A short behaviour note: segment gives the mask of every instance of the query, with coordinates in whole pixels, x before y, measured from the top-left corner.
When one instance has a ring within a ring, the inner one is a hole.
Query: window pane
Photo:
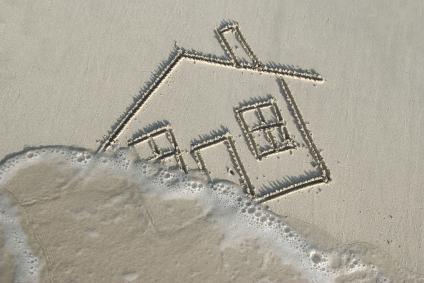
[[[261,112],[264,118],[266,123],[273,123],[278,122],[278,120],[272,108],[272,106],[267,106],[260,108],[261,110]]]
[[[140,159],[145,160],[149,160],[154,158],[155,156],[149,144],[148,140],[145,140],[134,145],[134,147]]]
[[[174,147],[170,141],[168,139],[166,135],[166,133],[163,133],[159,135],[154,137],[154,141],[160,152],[162,154],[170,152],[174,152]]]
[[[257,130],[259,131],[252,132],[252,134],[254,138],[259,155],[260,154],[269,150],[273,148],[272,143],[267,134],[265,130]]]
[[[250,129],[251,129],[256,126],[260,125],[260,121],[258,113],[256,109],[251,109],[253,110],[249,110],[242,113],[245,122],[249,128]]]
[[[271,129],[271,133],[273,137],[276,144],[276,147],[279,148],[283,147],[286,145],[287,141],[285,141],[283,133],[281,127],[276,127]]]

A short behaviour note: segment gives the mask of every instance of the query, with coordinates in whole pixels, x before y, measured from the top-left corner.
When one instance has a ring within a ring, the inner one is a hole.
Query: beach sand
[[[90,152],[73,151],[64,147],[52,147],[26,151],[5,161],[1,169],[1,223],[4,227],[1,269],[9,271],[1,274],[3,282],[30,282],[37,278],[42,282],[159,282],[181,281],[194,282],[355,282],[396,282],[401,279],[419,280],[417,276],[405,270],[396,262],[388,260],[383,252],[370,246],[343,246],[316,227],[274,214],[265,206],[254,204],[238,186],[228,183],[207,184],[204,180],[142,162],[131,154],[122,152],[116,157],[93,156]]]
[[[218,282],[239,282],[269,280],[273,282],[305,282],[299,273],[283,265],[277,256],[271,253],[263,254],[254,242],[245,242],[242,248],[235,247],[220,250],[220,245],[224,235],[193,200],[166,200],[140,193],[135,184],[106,172],[90,171],[88,176],[79,176],[75,171],[46,164],[40,164],[22,170],[9,181],[3,189],[8,190],[21,208],[23,216],[24,230],[32,236],[30,242],[35,242],[42,247],[40,257],[47,262],[46,268],[42,270],[41,282]],[[2,282],[13,282],[9,273],[2,274]],[[13,273],[7,265],[7,258],[3,269]]]
[[[252,48],[263,62],[278,62],[316,69],[325,79],[321,84],[300,81],[291,83],[290,88],[313,136],[331,171],[332,182],[315,187],[297,191],[266,203],[275,213],[292,220],[295,227],[314,227],[343,247],[363,243],[381,252],[409,275],[424,276],[424,195],[422,188],[424,180],[422,160],[424,153],[422,144],[424,117],[422,113],[424,88],[423,21],[424,6],[421,2],[371,1],[342,2],[276,1],[261,3],[254,1],[219,1],[201,3],[196,1],[157,1],[153,3],[124,1],[88,1],[28,2],[2,0],[0,4],[0,79],[0,157],[20,151],[26,146],[52,145],[56,144],[96,149],[100,140],[117,120],[162,61],[168,57],[175,44],[212,54],[222,55],[223,51],[212,31],[222,20],[231,19],[239,23]],[[28,177],[41,169],[37,167],[21,172],[10,190],[17,194],[19,204],[35,199],[62,186],[68,172],[50,168],[38,176]],[[46,199],[24,207],[46,215],[34,218],[22,217],[24,227],[41,226],[44,217],[52,220],[50,229],[59,230],[53,234],[47,233],[33,243],[43,240],[53,244],[61,235],[72,243],[74,239],[63,232],[68,231],[65,224],[53,219],[65,216],[58,206],[87,201],[65,190],[70,199]],[[0,272],[4,279],[13,277],[14,258],[4,255],[0,261]],[[34,190],[22,190],[29,186],[27,178],[57,183]],[[90,245],[90,226],[78,226],[80,238]],[[219,239],[219,233],[210,225],[194,222],[190,225],[205,225],[214,240]],[[138,276],[121,267],[115,275],[119,282],[128,271],[130,279]],[[68,253],[61,254],[59,248],[53,245],[52,256],[58,259]],[[123,184],[111,177],[110,183],[118,182],[117,186],[110,186],[110,191],[122,189]],[[195,203],[179,200],[175,205],[196,207]],[[53,260],[58,265],[50,273],[66,269],[66,265]],[[261,257],[247,249],[254,262],[261,261]],[[131,230],[121,229],[122,236],[131,238]],[[283,268],[277,260],[269,268]],[[92,264],[72,263],[86,269]],[[2,243],[8,239],[0,241],[0,250],[7,253]],[[84,188],[84,183],[74,187],[75,191]],[[94,213],[92,221],[103,217]],[[136,256],[130,248],[127,257]],[[166,204],[152,198],[159,206]],[[113,273],[99,264],[98,268]],[[114,212],[105,208],[104,214]],[[130,213],[123,216],[136,218]],[[35,223],[27,226],[31,218]],[[93,244],[92,248],[102,250]],[[32,249],[38,251],[37,244]]]

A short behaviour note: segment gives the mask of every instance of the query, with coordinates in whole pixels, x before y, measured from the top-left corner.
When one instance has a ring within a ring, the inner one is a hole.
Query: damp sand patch
[[[12,272],[6,273],[3,282],[33,282],[36,277],[42,282],[216,282],[359,282],[390,282],[390,271],[360,257],[368,252],[346,249],[323,250],[303,236],[301,226],[295,227],[263,206],[252,202],[236,185],[228,183],[208,184],[197,178],[133,159],[130,153],[122,151],[113,156],[95,156],[89,151],[53,147],[26,151],[4,161],[0,170],[0,183],[3,217],[1,225],[3,234],[1,251],[3,260],[0,269],[13,266]],[[11,220],[16,226],[12,232],[5,233]],[[378,253],[374,253],[374,262],[378,262]]]

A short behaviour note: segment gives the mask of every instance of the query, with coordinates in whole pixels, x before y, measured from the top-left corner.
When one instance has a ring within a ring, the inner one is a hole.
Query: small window
[[[179,149],[174,136],[172,130],[169,125],[166,125],[151,131],[142,133],[136,137],[128,141],[128,146],[133,146],[141,159],[148,160],[160,160],[164,163],[169,167],[178,167],[186,172],[186,168]]]
[[[242,128],[248,142],[251,150],[255,157],[259,160],[266,156],[286,150],[295,148],[295,144],[289,136],[286,126],[278,107],[272,98],[270,98],[265,100],[255,101],[253,103],[235,108],[236,118]]]

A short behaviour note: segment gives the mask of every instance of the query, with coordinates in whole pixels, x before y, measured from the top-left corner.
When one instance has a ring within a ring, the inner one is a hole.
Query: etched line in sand
[[[312,138],[311,132],[308,130],[301,113],[295,102],[294,98],[285,81],[281,78],[277,80],[277,81],[281,89],[283,95],[287,101],[294,116],[298,126],[309,149],[310,153],[318,164],[319,167],[322,171],[322,177],[324,182],[330,181],[330,172],[325,163],[324,160],[316,146]]]
[[[121,117],[117,121],[112,127],[107,136],[103,138],[100,145],[96,151],[97,152],[101,152],[106,150],[111,147],[126,126],[140,109],[150,96],[158,87],[161,83],[172,70],[178,62],[182,57],[182,50],[177,49],[172,52],[167,62],[159,66],[157,74],[155,75],[149,83],[147,83],[146,87],[140,91],[140,95],[135,98],[133,103]]]
[[[229,154],[233,165],[239,176],[240,184],[244,192],[249,194],[253,196],[255,195],[254,189],[244,168],[236,149],[233,138],[229,132],[224,129],[217,131],[213,132],[211,135],[202,137],[202,139],[193,141],[191,147],[191,153],[197,164],[200,170],[203,170],[207,176],[210,181],[211,179],[208,170],[203,158],[202,159],[201,151],[217,144],[222,143],[225,145],[227,150]]]
[[[319,171],[320,171],[320,176],[318,177],[307,178],[298,182],[292,184],[288,186],[284,186],[280,188],[275,188],[275,190],[271,192],[267,192],[263,194],[257,194],[256,197],[259,202],[266,201],[287,193],[307,187],[314,185],[317,185],[322,183],[326,183],[330,181],[330,171],[326,165],[324,160],[316,146],[313,141],[311,133],[307,128],[301,113],[295,102],[294,98],[291,93],[284,79],[280,77],[277,80],[281,92],[283,96],[287,102],[292,115],[295,118],[296,124],[302,135],[310,154],[316,163]]]

